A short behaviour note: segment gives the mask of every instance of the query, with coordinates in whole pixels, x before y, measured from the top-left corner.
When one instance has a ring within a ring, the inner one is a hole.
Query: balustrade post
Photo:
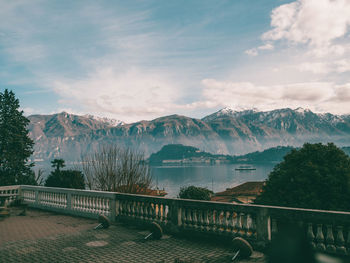
[[[263,245],[261,246],[266,246],[269,241],[271,241],[271,221],[270,216],[268,212],[268,209],[262,207],[258,209],[258,212],[256,216],[256,226],[257,240]]]
[[[170,213],[170,217],[169,215],[167,219],[171,221],[169,222],[171,225],[177,227],[175,228],[182,226],[183,222],[182,221],[182,209],[178,202],[176,200],[172,200],[170,204],[169,202],[168,209],[169,209],[168,213]]]

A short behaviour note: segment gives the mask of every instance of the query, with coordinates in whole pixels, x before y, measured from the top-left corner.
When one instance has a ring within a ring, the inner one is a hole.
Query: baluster
[[[312,223],[308,223],[307,237],[311,245],[315,250],[316,246],[316,245],[314,241],[315,240],[315,236],[313,230],[313,225]]]
[[[237,234],[239,230],[238,227],[239,229],[238,214],[235,212],[233,212],[232,217],[232,222],[233,234],[235,235]]]
[[[227,233],[228,235],[232,235],[234,227],[233,223],[234,215],[235,217],[235,212],[233,211],[229,211],[229,215],[227,221]]]
[[[98,202],[99,202],[99,197],[93,197],[93,213],[100,214]]]
[[[250,237],[255,239],[257,238],[256,225],[256,215],[254,214],[255,215],[251,215],[250,219],[251,218],[250,230],[251,232],[252,233]]]
[[[221,232],[224,234],[228,233],[227,232],[228,223],[227,218],[227,211],[223,210],[222,215],[222,217]]]
[[[98,214],[102,214],[104,212],[102,204],[103,200],[103,198],[101,197],[97,197],[96,200],[96,211]]]
[[[90,203],[89,201],[90,207],[90,213],[95,213],[96,209],[95,202],[95,200],[96,202],[95,197],[91,196],[89,197]]]
[[[83,199],[81,198],[84,198],[80,195],[78,196],[79,204],[79,210],[82,211],[83,211]]]
[[[240,212],[238,215],[238,235],[243,236],[244,236],[244,221],[245,223],[244,217],[244,213]]]
[[[203,217],[204,215],[203,222],[204,222],[203,225],[204,226],[203,231],[208,231],[208,233],[211,229],[210,228],[210,219],[209,221],[210,211],[207,209],[204,210],[204,214]]]
[[[187,223],[186,208],[184,207],[182,207],[181,212],[181,220],[182,224],[181,227],[185,228],[187,227]]]
[[[122,217],[126,216],[125,215],[125,200],[120,200],[119,206],[118,210],[119,208],[119,215]]]
[[[216,219],[215,211],[216,210],[212,209],[208,211],[209,227],[209,231],[215,232],[215,217]]]
[[[198,224],[198,228],[200,231],[204,231],[205,226],[204,225],[204,210],[200,209],[201,210],[198,210],[197,220]]]
[[[346,255],[346,249],[344,245],[345,243],[343,232],[343,226],[337,226],[337,233],[336,246],[337,244],[336,251],[337,253],[342,255]]]
[[[272,238],[276,236],[278,232],[278,228],[277,221],[275,218],[273,218],[271,224],[271,232]]]
[[[246,217],[246,227],[245,225],[246,233],[246,237],[249,238],[252,236],[252,232],[251,228],[252,220],[251,214],[247,214]]]
[[[57,193],[56,195],[57,199],[55,206],[57,206],[61,208],[62,206],[63,201],[62,198],[63,200],[62,195],[61,193]]]
[[[192,227],[195,229],[199,228],[198,227],[197,210],[196,209],[192,209]]]
[[[158,222],[162,222],[163,207],[163,204],[158,204],[158,209],[157,218]]]
[[[74,199],[73,203],[74,205],[74,209],[79,210],[80,209],[79,206],[79,196],[75,195],[74,195]]]
[[[232,221],[233,211],[227,211],[226,227],[225,230],[226,234],[225,232],[226,235],[231,235],[232,233]]]
[[[167,220],[168,218],[168,206],[166,204],[162,204],[162,215],[161,213],[162,218],[161,219],[164,224],[165,224],[169,221]]]
[[[63,208],[67,208],[68,206],[68,194],[62,194],[62,201],[63,203],[62,204]]]
[[[249,227],[248,226],[248,216],[247,214],[243,214],[242,221],[243,219],[242,224],[242,235],[246,237],[248,236],[248,233],[247,235]]]
[[[154,214],[154,220],[158,222],[159,222],[159,216],[160,208],[160,204],[155,203],[153,204]]]
[[[88,206],[89,208],[88,203],[88,197],[86,196],[82,196],[83,200],[83,210],[84,212],[88,212]]]
[[[151,216],[150,218],[149,209],[149,207],[148,209],[149,203],[148,202],[144,202],[146,203],[143,205],[145,205],[143,209],[145,217],[146,222],[147,221],[150,220]]]
[[[153,203],[150,203],[149,206],[149,216],[150,216],[149,220],[152,221],[154,220],[155,216],[155,208]]]
[[[336,252],[336,247],[334,245],[334,238],[333,234],[332,225],[327,225],[326,228],[327,228],[326,239],[327,244],[326,249],[328,252],[332,253]]]
[[[135,201],[130,201],[130,207],[131,217],[135,219]]]
[[[138,205],[138,213],[140,220],[143,220],[143,202],[139,202]]]
[[[127,216],[130,217],[132,216],[132,206],[131,201],[127,201]]]
[[[325,251],[324,238],[322,226],[322,224],[317,224],[317,230],[316,239],[317,243],[316,248],[320,251]]]
[[[187,210],[187,218],[186,216],[187,221],[187,225],[189,228],[193,227],[192,220],[192,209],[190,208],[185,209]]]
[[[223,211],[221,210],[217,210],[217,214],[216,212],[217,217],[215,221],[216,231],[217,233],[221,233],[222,232],[223,224],[222,225],[223,217]]]
[[[145,221],[148,221],[148,204],[149,203],[145,202],[143,204],[143,216]]]

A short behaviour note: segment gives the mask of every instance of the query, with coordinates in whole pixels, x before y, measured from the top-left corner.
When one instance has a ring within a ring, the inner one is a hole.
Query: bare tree
[[[87,180],[87,185],[89,189],[130,193],[146,194],[150,188],[152,183],[152,179],[149,166],[145,161],[144,154],[141,152],[127,148],[122,148],[115,145],[104,145],[96,152],[82,156],[82,168]]]

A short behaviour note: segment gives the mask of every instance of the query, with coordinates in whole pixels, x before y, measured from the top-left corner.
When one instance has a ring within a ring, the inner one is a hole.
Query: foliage
[[[23,115],[23,111],[19,111],[20,105],[18,100],[13,92],[6,89],[2,94],[0,91],[0,185],[34,184],[36,184],[34,172],[30,169],[34,164],[27,162],[33,151],[33,141],[29,138],[27,126],[29,124],[29,120]]]
[[[85,189],[85,180],[84,176],[81,171],[77,170],[53,170],[46,180],[45,185],[45,186],[50,187],[70,188],[77,189]]]
[[[145,194],[147,190],[151,187],[152,179],[149,166],[145,161],[144,154],[134,150],[126,148],[121,148],[115,145],[105,145],[95,152],[84,156],[82,156],[82,168],[87,180],[87,186],[91,189],[106,191],[113,191],[129,193],[136,193]]]
[[[181,187],[180,190],[179,194],[179,198],[184,199],[205,200],[210,200],[213,193],[212,191],[206,188],[199,187],[193,186],[189,186],[187,187]]]
[[[282,161],[284,156],[289,153],[292,149],[296,149],[294,147],[290,146],[278,146],[276,147],[270,148],[263,151],[262,152],[258,151],[250,153],[244,155],[236,156],[234,158],[234,162],[242,162],[242,159],[243,160],[250,163],[255,162],[280,162]]]
[[[233,159],[232,158],[231,156],[225,155],[216,155],[206,152],[200,151],[198,148],[190,146],[186,146],[181,144],[169,144],[164,146],[163,146],[161,150],[156,153],[151,154],[150,158],[149,159],[150,163],[162,163],[163,160],[180,160],[185,158],[202,157],[213,158],[224,157],[229,160]]]
[[[55,167],[55,171],[60,171],[60,167],[61,168],[65,167],[65,161],[62,159],[53,159],[55,160],[51,161],[51,165],[54,169]]]
[[[330,210],[335,210],[350,211],[350,158],[342,150],[338,148],[332,143],[325,145],[320,143],[316,144],[310,144],[306,143],[300,150],[293,150],[284,157],[284,161],[277,165],[270,174],[262,193],[255,201],[255,203],[262,204],[283,206],[307,208]]]

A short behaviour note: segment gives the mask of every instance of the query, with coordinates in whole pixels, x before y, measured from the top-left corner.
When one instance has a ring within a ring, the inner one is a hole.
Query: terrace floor
[[[113,224],[107,229],[92,230],[97,224],[95,220],[52,213],[44,211],[28,209],[26,216],[19,216],[20,210],[11,207],[11,216],[0,220],[0,262],[153,262],[158,263],[165,262],[177,263],[188,262],[194,263],[201,262],[230,262],[233,255],[232,249],[218,244],[210,243],[199,240],[195,241],[172,236],[164,235],[161,240],[151,240],[144,242],[143,237],[149,232],[120,224]],[[255,251],[251,258],[240,262],[264,262],[263,255]]]

